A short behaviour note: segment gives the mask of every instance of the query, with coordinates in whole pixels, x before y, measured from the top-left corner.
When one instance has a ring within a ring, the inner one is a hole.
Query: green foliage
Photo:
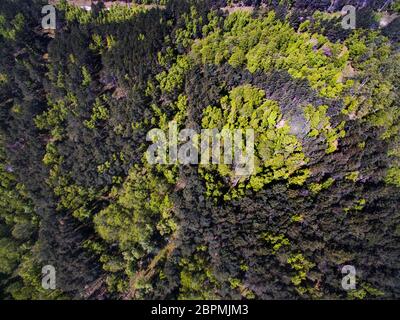
[[[8,80],[8,78],[6,74],[0,73],[0,85],[4,85],[7,84]]]
[[[347,213],[353,211],[362,211],[364,208],[367,202],[366,199],[358,199],[353,203],[351,207],[348,207],[344,209],[344,212]]]
[[[68,110],[65,101],[61,100],[58,101],[54,103],[50,102],[49,103],[50,105],[49,110],[35,118],[35,122],[36,126],[40,129],[52,129],[57,126],[62,124],[62,123],[65,119],[68,113]]]
[[[231,132],[235,129],[253,129],[255,133],[255,164],[254,173],[248,177],[242,177],[236,182],[235,167],[226,165],[202,165],[199,170],[206,182],[208,196],[219,196],[223,185],[222,176],[230,179],[231,190],[225,195],[224,199],[236,198],[244,193],[245,188],[258,191],[273,181],[282,180],[287,180],[289,184],[302,185],[309,174],[308,170],[301,168],[308,162],[302,151],[302,147],[295,136],[291,134],[288,120],[282,117],[279,106],[275,101],[267,100],[264,91],[248,85],[244,85],[233,89],[229,94],[221,99],[219,107],[210,106],[203,111],[202,126],[205,130],[217,128],[222,132],[225,128]],[[220,163],[224,163],[222,151]]]
[[[241,264],[240,266],[240,270],[245,272],[249,270],[249,266],[245,264]]]
[[[89,218],[91,213],[87,206],[87,204],[96,199],[97,194],[92,188],[86,189],[76,185],[72,185],[68,183],[63,184],[64,180],[60,179],[61,183],[54,188],[55,194],[60,197],[60,201],[58,205],[58,210],[65,209],[69,209],[73,211],[73,215],[78,219],[83,220]]]
[[[3,154],[3,150],[0,149],[0,176],[1,180],[0,185],[0,219],[4,219],[7,224],[11,225],[20,222],[24,221],[23,216],[31,214],[32,210],[29,199],[27,198],[24,186],[21,184],[17,183],[16,179],[13,173],[7,171],[8,165],[4,162]]]
[[[9,22],[8,22],[6,17],[5,16],[0,14],[0,36],[1,36],[7,40],[11,40],[11,41],[16,39],[16,34],[22,31],[25,25],[25,20],[24,16],[20,13],[19,13]]]
[[[396,185],[394,186],[400,187],[400,167],[392,167],[388,169],[385,180],[386,183],[389,184]]]
[[[268,232],[267,232],[263,234],[262,235],[262,239],[266,241],[268,244],[272,246],[272,253],[275,254],[279,251],[281,247],[286,246],[290,246],[290,241],[282,234],[276,235],[272,233]]]
[[[316,265],[304,258],[304,256],[300,253],[296,254],[294,254],[290,255],[287,261],[287,262],[291,267],[293,269],[297,272],[296,273],[291,279],[291,282],[295,285],[297,290],[300,294],[304,294],[307,292],[307,288],[306,288],[304,283],[307,278],[307,276],[308,272]]]
[[[351,182],[356,182],[358,180],[359,176],[359,171],[356,171],[352,172],[345,176],[347,177],[344,177],[348,180],[353,181]]]
[[[40,264],[37,253],[38,243],[35,244],[36,233],[39,226],[37,217],[34,212],[32,202],[27,195],[25,186],[19,183],[6,160],[3,148],[3,142],[1,138],[0,143],[0,258],[0,273],[8,278],[3,294],[7,294],[16,300],[56,298],[61,298],[60,291],[49,292],[43,289],[41,283],[41,275]]]
[[[230,285],[232,289],[235,289],[239,287],[240,283],[240,279],[235,278],[231,278],[230,280],[229,278]]]
[[[6,290],[15,300],[53,300],[68,299],[68,296],[64,294],[59,290],[47,290],[42,287],[42,282],[41,263],[37,256],[38,246],[37,243],[30,251],[25,253],[22,258],[17,270],[17,275],[22,281],[13,282]]]
[[[344,129],[345,123],[344,121],[339,124],[336,128],[333,128],[330,122],[330,117],[326,115],[329,106],[322,105],[317,108],[315,108],[311,105],[307,105],[304,110],[305,117],[310,125],[310,131],[308,135],[311,138],[317,138],[321,133],[325,138],[327,146],[326,153],[328,154],[336,151],[338,147],[338,138],[344,138],[346,133]]]
[[[84,9],[74,5],[68,4],[68,1],[63,0],[57,5],[60,10],[64,12],[66,21],[71,22],[76,21],[83,25],[93,23],[98,24],[102,24],[121,23],[128,20],[132,19],[137,14],[146,10],[145,8],[140,6],[136,6],[114,5],[108,10],[101,10],[97,16],[94,16],[91,11],[88,11]]]
[[[63,139],[64,129],[63,124],[69,114],[75,114],[76,110],[78,106],[78,102],[77,97],[70,93],[68,93],[65,99],[58,99],[54,101],[50,99],[48,100],[49,108],[44,112],[36,116],[34,120],[36,127],[42,130],[51,130],[52,137],[52,141],[57,141]]]
[[[90,72],[89,71],[86,66],[84,66],[81,68],[82,72],[82,78],[83,76],[82,85],[85,87],[89,86],[92,81]]]
[[[96,125],[96,123],[100,120],[104,121],[109,119],[109,111],[105,105],[104,104],[108,101],[106,96],[103,96],[99,98],[96,98],[95,102],[93,106],[92,112],[90,120],[85,120],[84,123],[85,126],[90,129],[94,129]]]
[[[400,2],[396,1],[393,1],[391,4],[391,6],[392,10],[398,13],[400,13]]]
[[[100,236],[107,241],[112,242],[118,242],[121,250],[126,251],[136,260],[149,253],[154,250],[154,244],[151,239],[157,234],[165,236],[174,232],[177,228],[176,224],[173,219],[173,207],[168,195],[168,185],[161,179],[150,172],[149,169],[134,166],[130,171],[129,175],[118,195],[116,201],[100,212],[94,219],[96,229]]]
[[[5,238],[1,238],[0,241],[0,273],[4,273],[5,274],[10,275],[19,263],[20,255],[18,245],[10,239]]]
[[[175,64],[170,68],[168,72],[164,71],[157,76],[157,80],[159,81],[161,89],[166,92],[169,93],[173,92],[174,90],[182,87],[184,79],[186,72],[190,69],[192,65],[192,61],[189,56],[178,56]]]
[[[346,41],[353,67],[357,69],[357,80],[355,84],[355,93],[345,97],[346,108],[343,112],[353,118],[360,118],[365,119],[376,126],[385,128],[382,138],[387,139],[394,136],[399,132],[399,128],[397,124],[400,114],[398,106],[398,90],[395,89],[398,84],[398,70],[400,69],[399,54],[395,52],[391,53],[391,49],[390,44],[385,37],[374,31],[366,31],[359,30],[351,35]]]
[[[78,7],[77,6],[69,5],[67,1],[63,0],[59,2],[58,7],[60,10],[64,11],[65,15],[65,18],[68,22],[77,21],[81,24],[86,24],[90,23],[91,19],[91,12]]]
[[[294,78],[307,79],[312,87],[319,91],[321,95],[332,98],[340,95],[343,90],[351,85],[352,81],[344,82],[340,80],[348,59],[348,55],[342,44],[329,42],[327,38],[320,35],[313,35],[306,32],[298,33],[287,23],[276,19],[274,12],[270,12],[267,17],[260,19],[251,18],[250,13],[238,12],[228,16],[222,29],[218,29],[205,38],[193,45],[193,51],[194,57],[204,63],[213,63],[218,64],[227,61],[235,67],[245,64],[251,73],[260,70],[268,72],[274,69],[280,69],[287,70]]]
[[[122,23],[130,20],[134,18],[138,14],[146,11],[145,7],[137,6],[133,6],[135,5],[130,6],[120,5],[117,4],[112,6],[109,10],[102,10],[96,18],[95,21],[96,24],[103,24]]]
[[[219,285],[206,260],[201,253],[197,253],[190,258],[181,258],[178,265],[181,267],[179,297],[180,300],[214,300],[219,298],[216,293]]]
[[[309,190],[315,195],[322,191],[323,190],[329,189],[335,181],[335,179],[331,178],[329,178],[321,184],[319,183],[310,183],[309,186]]]
[[[92,37],[92,41],[90,44],[90,49],[96,52],[102,53],[104,49],[105,46],[103,42],[102,36],[98,34],[93,34]]]
[[[298,214],[291,217],[291,222],[296,223],[303,222],[304,218],[305,217],[301,214]]]
[[[202,24],[202,17],[198,15],[196,7],[192,6],[189,13],[183,13],[182,17],[184,21],[184,28],[177,29],[175,35],[177,44],[185,48],[190,46],[192,44],[193,40],[199,32],[200,27]]]
[[[385,293],[378,289],[374,288],[371,284],[363,282],[360,286],[360,288],[353,290],[348,291],[348,295],[347,298],[351,300],[362,300],[366,298],[368,299],[381,297],[385,295]]]

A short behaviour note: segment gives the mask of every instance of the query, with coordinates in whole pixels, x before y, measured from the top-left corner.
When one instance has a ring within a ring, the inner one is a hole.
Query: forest
[[[400,45],[400,1],[382,0],[242,0],[130,0],[130,5],[114,4],[108,10],[101,1],[86,10],[67,0],[56,1],[56,30],[41,28],[43,0],[0,0],[0,300],[149,300],[386,299],[400,299]],[[151,143],[145,137],[155,127],[167,132],[171,121],[180,129],[252,129],[255,133],[255,173],[236,179],[232,164],[150,164],[145,155]],[[341,268],[350,265],[356,267],[356,289],[343,290]],[[356,7],[356,29],[343,29],[341,9],[347,4]],[[56,271],[56,289],[48,290],[42,284],[42,267],[52,265]]]

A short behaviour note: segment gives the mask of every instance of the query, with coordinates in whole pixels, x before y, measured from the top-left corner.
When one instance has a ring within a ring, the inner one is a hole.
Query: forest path
[[[124,297],[124,300],[128,300],[135,299],[137,289],[137,285],[139,282],[146,281],[150,280],[156,272],[156,267],[161,259],[166,258],[170,256],[177,246],[176,242],[178,235],[178,229],[172,235],[167,245],[162,249],[159,252],[152,260],[146,269],[138,271],[133,278],[131,278],[129,286],[130,287],[127,293]]]

